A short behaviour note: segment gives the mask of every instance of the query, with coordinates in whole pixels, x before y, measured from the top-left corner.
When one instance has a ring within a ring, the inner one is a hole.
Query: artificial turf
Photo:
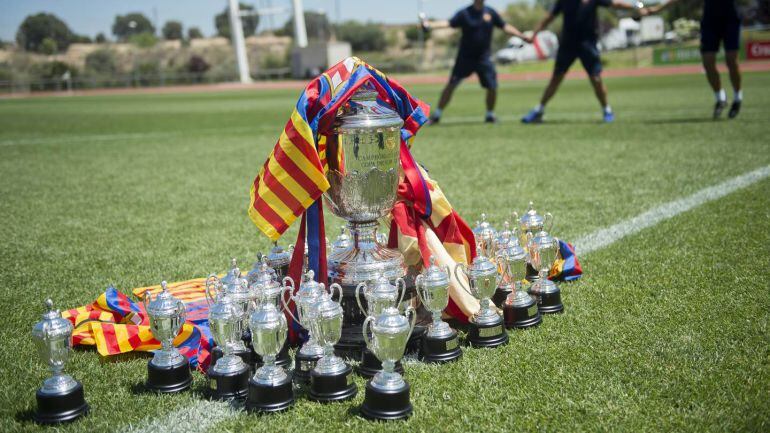
[[[441,366],[406,363],[416,413],[407,423],[369,423],[358,418],[352,409],[363,400],[363,380],[357,380],[361,392],[353,402],[322,406],[301,398],[293,410],[270,418],[239,415],[214,424],[212,430],[231,431],[389,431],[612,430],[635,431],[767,431],[770,427],[770,301],[768,296],[770,179],[691,211],[582,258],[586,276],[578,282],[563,285],[566,314],[547,318],[540,328],[511,334],[511,344],[497,350],[466,350],[462,362]],[[211,94],[149,95],[0,100],[0,239],[4,240],[0,258],[3,304],[0,316],[0,431],[43,430],[30,421],[35,391],[46,374],[30,338],[31,326],[39,319],[44,297],[51,296],[62,309],[91,303],[110,283],[126,292],[133,287],[187,278],[225,269],[229,257],[238,257],[246,266],[269,245],[246,217],[249,186],[288,117],[298,94],[294,90]],[[414,153],[440,184],[454,206],[471,224],[482,211],[497,225],[531,200],[556,216],[554,234],[569,241],[653,207],[770,163],[767,120],[770,116],[770,74],[746,74],[744,110],[736,121],[710,121],[711,95],[702,76],[607,79],[617,122],[604,126],[588,83],[568,80],[548,109],[545,125],[523,126],[517,119],[536,102],[544,82],[505,83],[501,86],[498,125],[483,125],[483,94],[472,84],[459,89],[440,126],[423,129],[414,142]],[[94,350],[76,350],[67,369],[85,384],[92,414],[60,431],[117,431],[140,427],[201,400],[199,392],[159,397],[139,392],[146,373],[147,355],[101,360]],[[409,90],[434,103],[439,86],[418,86]],[[292,242],[297,230],[293,229],[282,242]],[[196,374],[196,387],[204,386],[203,377]]]

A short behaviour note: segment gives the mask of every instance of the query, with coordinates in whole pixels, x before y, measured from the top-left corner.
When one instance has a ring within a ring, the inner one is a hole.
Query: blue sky
[[[42,12],[53,13],[65,21],[74,32],[94,37],[99,32],[104,32],[109,38],[111,25],[115,15],[131,12],[142,12],[152,20],[156,18],[160,26],[167,20],[173,19],[182,21],[185,27],[198,26],[206,36],[214,33],[213,16],[223,10],[227,0],[23,0],[0,0],[0,40],[13,40],[19,25],[27,15]],[[332,20],[336,19],[335,3],[339,4],[341,19],[371,20],[393,23],[415,22],[420,3],[425,4],[425,11],[431,16],[448,18],[454,11],[471,3],[470,0],[400,0],[302,0],[306,10],[325,11]],[[241,0],[242,3],[257,5],[290,6],[292,0]],[[500,9],[514,0],[487,0],[488,5]],[[289,16],[284,14],[273,17],[273,21],[276,26],[282,25]],[[263,18],[265,24],[269,26],[270,18]]]

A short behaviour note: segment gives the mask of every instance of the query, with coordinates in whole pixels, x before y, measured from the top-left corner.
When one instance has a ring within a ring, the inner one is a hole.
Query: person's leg
[[[606,122],[611,122],[615,119],[611,108],[608,103],[608,96],[607,89],[601,77],[602,69],[600,54],[596,43],[592,41],[586,41],[581,45],[580,60],[583,67],[589,77],[589,81],[594,91],[595,95],[601,106],[603,114],[603,120]]]
[[[485,122],[490,123],[495,123],[497,119],[494,112],[497,96],[497,80],[496,71],[491,59],[486,59],[479,63],[476,68],[476,72],[482,87],[486,89],[486,109]]]
[[[720,117],[723,110],[726,106],[726,95],[722,88],[719,74],[716,63],[716,57],[722,37],[722,27],[721,23],[714,19],[704,19],[701,23],[701,52],[702,62],[707,80],[715,96],[715,103],[713,111],[713,118],[716,119]]]
[[[464,62],[462,58],[458,57],[455,62],[449,81],[442,91],[437,108],[432,109],[431,118],[430,116],[431,123],[439,123],[441,117],[445,108],[447,107],[451,100],[453,93],[461,81],[469,75],[472,71],[468,66],[467,62]]]
[[[566,74],[566,72],[560,72],[554,71],[550,79],[548,84],[543,93],[541,97],[540,104],[544,108],[547,103],[551,100],[556,93]]]
[[[716,63],[716,52],[702,52],[702,61],[708,82],[714,92],[718,92],[722,89],[721,82],[719,74]]]
[[[734,93],[734,98],[728,114],[728,118],[734,118],[739,114],[742,102],[742,79],[738,59],[738,52],[740,44],[740,20],[731,20],[726,31],[724,40],[725,56],[726,63],[728,68],[730,81],[732,85]]]
[[[445,87],[442,92],[439,100],[438,107],[442,110],[446,108],[451,100],[454,91],[459,83],[460,82],[456,82],[450,81]]]

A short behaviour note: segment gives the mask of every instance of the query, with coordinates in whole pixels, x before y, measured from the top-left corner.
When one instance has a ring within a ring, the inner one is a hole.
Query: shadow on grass
[[[34,423],[34,419],[35,411],[34,409],[27,409],[22,411],[17,412],[14,418],[17,422],[24,423]]]
[[[683,118],[663,119],[658,119],[648,120],[641,123],[658,124],[688,124],[711,123],[718,122],[719,119],[715,120],[710,117],[705,116],[703,117]]]

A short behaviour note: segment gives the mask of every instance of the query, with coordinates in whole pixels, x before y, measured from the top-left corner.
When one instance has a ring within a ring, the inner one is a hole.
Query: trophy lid
[[[287,328],[287,323],[283,313],[278,310],[273,303],[263,303],[258,305],[249,320],[249,325],[252,330],[263,329],[276,329]]]
[[[533,231],[534,230],[539,230],[543,227],[545,222],[545,218],[541,215],[537,213],[533,206],[534,206],[532,201],[529,202],[529,207],[526,213],[520,218],[519,223],[523,230]]]
[[[408,318],[400,313],[398,309],[393,307],[386,307],[375,319],[372,325],[373,332],[377,334],[398,334],[410,331],[411,326]]]
[[[399,115],[388,106],[377,101],[378,92],[371,83],[365,83],[356,90],[349,102],[343,109],[341,114],[337,116],[339,123],[338,130],[352,130],[386,128],[399,128],[403,125],[403,121]]]
[[[299,288],[296,293],[296,296],[302,301],[306,302],[318,298],[326,292],[324,285],[319,283],[314,280],[314,270],[308,270],[303,276]]]
[[[54,308],[53,302],[50,298],[45,300],[46,312],[42,314],[42,319],[34,325],[32,333],[34,338],[41,340],[49,340],[67,338],[72,335],[73,327],[70,321],[62,318],[59,310]]]
[[[497,267],[488,257],[484,256],[481,252],[480,246],[477,250],[477,255],[474,259],[469,269],[469,274],[474,278],[497,274]]]
[[[224,293],[220,296],[218,296],[216,302],[209,307],[209,320],[211,321],[234,322],[240,320],[243,313],[243,311],[229,294]]]
[[[527,254],[526,250],[517,243],[519,242],[511,242],[502,250],[502,254],[505,260],[512,261],[521,260],[525,258]]]
[[[430,265],[423,273],[423,277],[422,284],[426,287],[445,287],[449,285],[449,276],[445,269],[438,266],[436,263],[435,257],[431,256],[430,261]]]
[[[481,220],[477,221],[477,225],[473,230],[474,235],[482,239],[489,240],[496,239],[497,233],[493,226],[486,220],[486,214],[482,212],[481,216]]]
[[[547,232],[543,230],[541,230],[534,236],[530,242],[536,245],[540,249],[545,249],[553,247],[555,245],[556,239]]]
[[[372,298],[379,298],[390,297],[398,293],[398,287],[391,284],[385,274],[381,272],[379,276],[373,282],[371,286],[371,290],[368,292]]]
[[[496,242],[498,249],[502,249],[506,248],[509,244],[514,243],[518,244],[518,240],[515,235],[515,231],[511,230],[510,223],[509,221],[505,221],[503,225],[503,230],[499,232],[497,237]]]
[[[341,226],[339,236],[335,240],[331,247],[333,252],[334,251],[349,249],[352,245],[352,241],[350,236],[347,232],[345,226]]]
[[[274,242],[274,246],[268,254],[266,258],[268,266],[273,269],[288,265],[291,260],[291,253],[282,247],[276,242]]]
[[[226,290],[228,286],[239,286],[246,280],[242,278],[242,274],[240,270],[237,265],[237,261],[234,257],[231,260],[231,267],[227,274],[221,280],[221,282],[224,286]]]
[[[185,308],[183,302],[174,297],[168,290],[166,281],[162,281],[161,284],[162,290],[154,299],[150,301],[147,307],[147,314],[154,318],[164,318],[177,317]],[[145,296],[150,296],[150,293],[145,293]]]
[[[261,289],[271,288],[280,285],[276,279],[276,272],[269,264],[269,260],[264,255],[260,263],[250,274],[249,280],[252,286],[257,286]]]
[[[329,319],[340,317],[344,314],[341,305],[330,298],[328,295],[324,295],[321,300],[315,307],[315,313],[318,318]]]

